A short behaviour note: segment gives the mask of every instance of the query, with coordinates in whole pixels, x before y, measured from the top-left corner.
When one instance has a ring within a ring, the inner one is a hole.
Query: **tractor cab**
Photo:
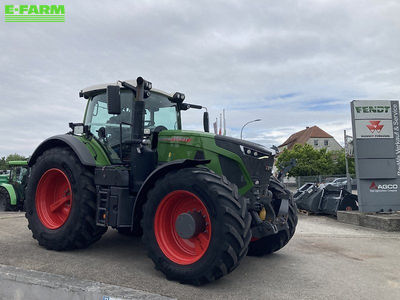
[[[132,140],[133,129],[143,124],[143,140],[144,144],[149,143],[154,132],[158,133],[163,130],[182,130],[181,117],[181,112],[190,108],[198,109],[202,109],[202,106],[183,103],[185,96],[181,93],[170,94],[159,90],[153,89],[149,92],[144,94],[144,116],[142,124],[135,124],[136,81],[124,81],[114,85],[106,84],[89,87],[81,91],[80,95],[88,99],[86,111],[83,124],[88,132],[96,138],[107,151],[112,163],[117,163],[129,159],[130,147]],[[110,99],[109,94],[110,87],[118,87],[118,94],[114,98]],[[204,128],[208,132],[208,114],[206,111],[203,119],[205,123]],[[110,101],[115,101],[116,111],[111,112],[109,108],[111,104]]]
[[[9,179],[9,183],[14,184],[23,184],[26,178],[28,171],[27,161],[11,161],[9,162],[10,170]]]
[[[7,178],[2,177],[2,181],[0,181],[0,211],[5,211],[22,209],[25,197],[25,188],[27,184],[27,179],[29,174],[28,161],[9,161],[8,164],[10,172]]]
[[[84,90],[83,95],[88,98],[88,102],[86,112],[84,119],[84,124],[92,135],[106,148],[111,159],[114,163],[126,156],[130,150],[129,146],[133,127],[132,120],[134,113],[135,96],[133,91],[122,87],[120,91],[120,114],[111,114],[108,109],[107,84],[102,87],[92,87]],[[145,99],[144,130],[144,138],[148,138],[154,130],[166,129],[167,130],[177,130],[181,129],[181,123],[180,112],[177,108],[177,105],[169,100],[171,95],[161,92],[153,91],[149,97]]]

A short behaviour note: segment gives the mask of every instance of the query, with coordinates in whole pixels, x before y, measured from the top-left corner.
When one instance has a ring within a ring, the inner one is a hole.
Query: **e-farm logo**
[[[65,9],[64,5],[5,5],[4,14],[5,12],[5,22],[65,22]]]

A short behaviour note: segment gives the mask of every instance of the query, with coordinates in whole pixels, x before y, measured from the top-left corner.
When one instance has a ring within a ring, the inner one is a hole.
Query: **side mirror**
[[[121,114],[121,106],[120,91],[120,87],[117,85],[111,85],[107,86],[107,97],[108,113],[111,114],[117,114],[117,115]]]
[[[209,132],[209,115],[207,111],[205,111],[203,115],[203,122],[204,130],[205,132]]]

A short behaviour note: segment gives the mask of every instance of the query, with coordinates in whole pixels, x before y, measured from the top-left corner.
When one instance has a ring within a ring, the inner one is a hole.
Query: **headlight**
[[[259,151],[252,149],[242,145],[240,145],[240,148],[243,154],[244,153],[246,155],[261,159],[265,158],[269,158],[269,154],[263,153]]]

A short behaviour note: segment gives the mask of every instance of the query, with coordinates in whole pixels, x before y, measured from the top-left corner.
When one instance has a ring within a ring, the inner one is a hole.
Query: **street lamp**
[[[241,129],[240,139],[242,139],[242,135],[243,129],[245,126],[251,123],[261,121],[261,119],[257,119],[250,121],[244,124]]]

